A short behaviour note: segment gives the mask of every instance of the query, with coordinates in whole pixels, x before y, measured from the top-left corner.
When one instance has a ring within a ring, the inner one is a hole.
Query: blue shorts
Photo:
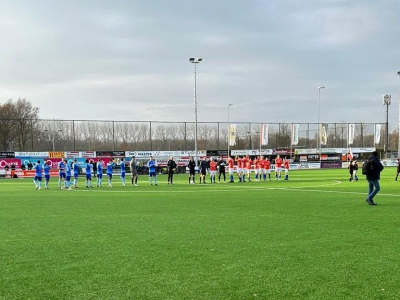
[[[35,176],[34,180],[37,181],[41,182],[42,181],[42,177],[41,176],[39,177],[40,176]]]
[[[153,172],[149,172],[149,177],[156,177],[156,172],[155,171]]]
[[[97,178],[102,179],[102,175],[104,175],[102,173],[98,173],[97,176]]]
[[[64,172],[60,172],[59,174],[59,178],[65,178],[66,177],[66,173]]]
[[[86,179],[89,180],[90,179],[91,181],[91,174],[86,174]]]
[[[125,178],[125,174],[127,173],[124,172],[122,173],[121,174],[121,178]]]
[[[70,181],[71,177],[72,176],[66,176],[66,180],[67,182]]]
[[[74,179],[78,179],[78,173],[74,173]]]
[[[45,175],[45,180],[48,181],[49,181],[50,177],[50,175]]]
[[[110,179],[112,179],[112,174],[108,173],[107,172],[107,177]]]

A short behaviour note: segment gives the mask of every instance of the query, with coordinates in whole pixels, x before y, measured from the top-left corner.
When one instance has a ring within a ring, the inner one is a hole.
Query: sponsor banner
[[[95,158],[96,156],[96,152],[94,151],[81,151],[80,154],[82,158]]]
[[[374,142],[375,144],[379,144],[380,143],[381,135],[382,124],[375,124],[375,129]]]
[[[65,158],[76,158],[80,157],[80,152],[78,151],[68,151],[66,152],[65,153]]]
[[[0,158],[13,158],[15,157],[15,153],[13,152],[0,152]]]
[[[321,123],[320,132],[320,144],[322,145],[326,145],[327,143],[327,137],[328,125],[327,123],[323,123],[322,125]]]
[[[339,161],[341,160],[341,156],[336,156],[325,154],[321,154],[320,156],[320,160],[323,161]]]
[[[376,150],[375,146],[374,148],[352,148],[353,155],[355,153],[371,153]]]
[[[34,166],[36,165],[38,160],[39,160],[42,165],[45,162],[43,161],[48,159],[47,158],[43,159],[44,158],[32,157],[24,157],[22,158],[21,159],[21,164],[24,164],[27,169],[27,167],[29,162]],[[59,161],[62,160],[58,158],[57,160]]]
[[[348,124],[348,145],[352,145],[354,141],[355,133],[355,124]]]
[[[273,155],[288,155],[295,154],[295,150],[293,149],[274,149],[272,152]]]
[[[397,166],[397,160],[393,160],[395,159],[391,160],[383,160],[382,163],[384,166]]]
[[[49,156],[47,157],[52,158],[63,158],[65,156],[65,152],[49,152]]]
[[[308,154],[310,155],[306,155],[306,161],[313,162],[320,161],[320,155],[318,154]]]
[[[19,170],[14,172],[19,178],[31,178],[35,177],[36,172],[33,170],[29,170],[21,171],[23,170]],[[50,170],[50,176],[53,176],[58,177],[58,171],[56,170]],[[9,175],[11,175],[11,171],[7,172],[6,171],[6,176]]]
[[[15,157],[47,157],[49,156],[49,152],[15,152]]]
[[[149,158],[150,156],[157,157],[168,157],[172,156],[177,157],[184,157],[195,156],[195,152],[193,151],[126,151],[125,153],[125,157],[130,157],[134,156],[137,158]],[[205,156],[207,155],[207,151],[205,150],[198,150],[197,152],[197,156]]]
[[[319,169],[320,167],[320,163],[300,163],[299,168],[300,169]]]
[[[11,169],[11,165],[14,164],[16,168],[20,168],[21,166],[21,159],[17,158],[1,158],[0,161],[0,168],[3,169],[4,169],[7,164]]]
[[[53,169],[57,169],[59,161],[60,163],[62,159],[63,158],[49,158],[45,160],[47,161],[45,162],[51,162],[51,168]]]
[[[321,168],[342,168],[342,162],[340,161],[322,161],[321,164]]]
[[[206,153],[207,156],[228,156],[228,150],[207,150]]]
[[[361,154],[359,153],[354,153],[351,155],[347,153],[343,153],[341,157],[341,161],[344,162],[351,160],[357,160],[361,158]]]
[[[96,151],[96,157],[112,157],[113,155],[113,151]]]
[[[299,157],[299,161],[302,162],[307,162],[308,161],[307,156],[308,155],[300,155]]]
[[[299,141],[299,129],[300,125],[298,124],[291,124],[292,127],[291,132],[291,145],[297,145]]]
[[[261,131],[260,138],[260,142],[262,146],[264,146],[268,145],[268,140],[269,128],[269,124],[265,124],[261,123],[260,126],[260,133]]]
[[[229,145],[232,146],[236,145],[237,126],[237,124],[228,124],[230,125],[229,130]]]
[[[115,157],[125,157],[125,151],[112,151],[112,156]]]
[[[271,155],[273,154],[273,150],[271,149],[262,149],[260,153],[260,150],[230,150],[230,151],[231,156],[235,156],[252,155],[250,156],[259,155]]]

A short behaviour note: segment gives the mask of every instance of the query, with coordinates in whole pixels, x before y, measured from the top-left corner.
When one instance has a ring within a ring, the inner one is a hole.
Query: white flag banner
[[[261,123],[261,130],[260,141],[262,146],[264,146],[268,145],[268,140],[269,128],[269,124],[265,124]]]
[[[298,124],[292,124],[292,128],[291,133],[292,133],[291,138],[291,144],[294,145],[298,145],[299,139],[298,132],[299,134],[299,129],[300,125]]]
[[[382,124],[375,124],[375,136],[374,140],[375,144],[379,144],[380,143],[381,135]]]
[[[326,145],[327,143],[327,136],[328,124],[326,123],[322,123],[320,129],[320,144],[322,145]]]
[[[237,124],[230,124],[229,133],[229,145],[232,146],[236,145],[237,128]]]
[[[351,145],[353,144],[354,140],[355,128],[355,124],[348,124],[348,144]]]

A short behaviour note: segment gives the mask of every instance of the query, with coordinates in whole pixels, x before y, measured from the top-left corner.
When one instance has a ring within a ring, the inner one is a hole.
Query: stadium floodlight
[[[321,140],[320,133],[320,91],[325,88],[324,86],[320,86],[316,89],[318,89],[318,122],[317,127],[318,125],[317,134],[317,149],[321,148],[320,147]]]
[[[399,87],[399,123],[398,132],[399,136],[398,141],[398,156],[396,157],[400,158],[400,84]],[[397,75],[400,76],[400,71],[399,72],[398,70]]]
[[[228,104],[227,108],[228,110],[228,157],[230,157],[230,152],[229,154],[230,148],[230,135],[231,137],[230,130],[231,130],[230,127],[230,107],[234,104]]]
[[[198,158],[197,139],[198,130],[197,121],[197,74],[196,65],[203,60],[201,59],[203,58],[189,58],[189,62],[193,64],[194,80],[194,110],[195,130],[195,164],[197,167],[198,163]]]
[[[388,134],[389,128],[388,111],[389,108],[388,108],[391,103],[391,95],[387,94],[383,96],[383,105],[386,105],[386,133],[385,146],[385,150],[386,154],[388,152],[389,142],[389,132]]]

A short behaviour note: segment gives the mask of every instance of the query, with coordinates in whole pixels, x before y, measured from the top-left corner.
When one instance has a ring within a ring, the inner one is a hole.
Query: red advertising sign
[[[7,164],[10,168],[13,163],[17,169],[21,167],[21,159],[17,158],[0,158],[0,168],[4,169]]]
[[[18,176],[20,178],[31,178],[35,177],[35,171],[33,170],[27,170],[23,171],[21,170],[17,170],[19,171],[14,171],[14,174]],[[50,176],[54,176],[58,177],[58,171],[56,170],[50,170]],[[6,177],[11,177],[11,171],[7,171],[6,173]]]
[[[59,158],[48,158],[47,160],[46,158],[46,162],[50,161],[51,163],[51,168],[53,169],[57,169],[58,163],[63,159]]]

